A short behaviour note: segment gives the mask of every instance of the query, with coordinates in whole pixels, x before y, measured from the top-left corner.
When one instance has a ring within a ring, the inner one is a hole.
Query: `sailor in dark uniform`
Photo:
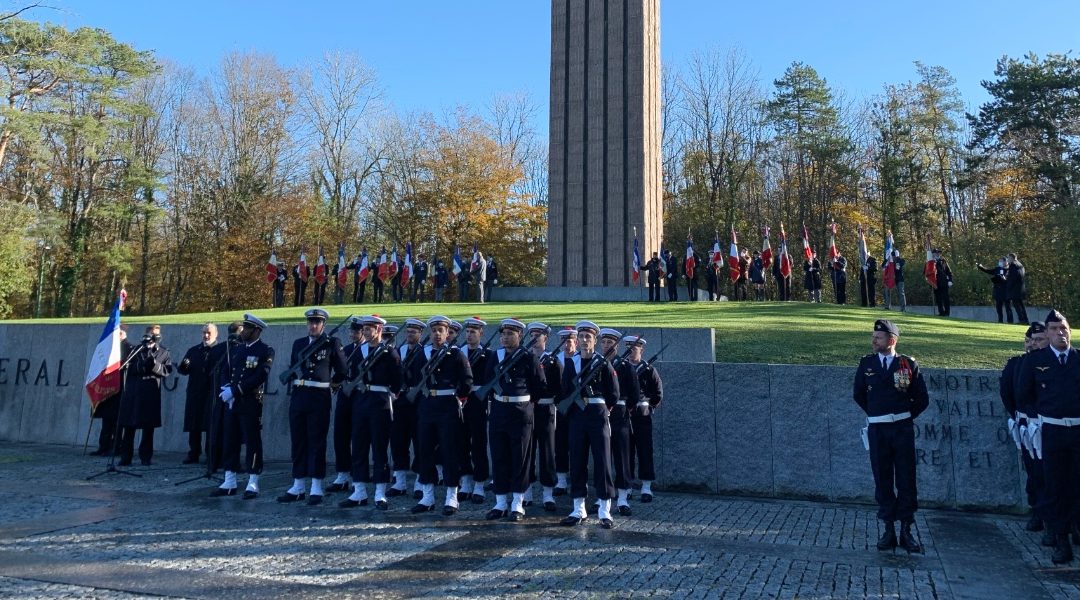
[[[259,493],[258,479],[263,467],[263,453],[261,433],[262,402],[265,385],[272,367],[275,354],[274,349],[261,340],[261,334],[267,327],[266,322],[251,314],[244,314],[239,344],[232,344],[231,352],[224,370],[225,376],[218,395],[223,404],[222,433],[223,442],[222,459],[225,477],[221,486],[212,492],[211,496],[230,496],[236,493],[238,472],[247,471],[248,479],[243,499],[255,499]],[[246,455],[244,463],[240,464],[240,445],[246,446]]]
[[[419,469],[417,430],[417,400],[411,390],[418,382],[412,381],[410,365],[417,362],[423,350],[421,344],[421,335],[426,327],[424,322],[414,318],[408,318],[405,323],[404,341],[396,349],[402,369],[402,392],[393,399],[393,411],[394,417],[391,427],[391,437],[390,442],[393,473],[393,483],[387,493],[388,498],[408,494],[407,477],[409,472],[417,473]],[[418,475],[414,481],[414,491],[422,494]]]
[[[1044,483],[1041,514],[1054,537],[1053,564],[1070,563],[1074,555],[1069,540],[1069,526],[1080,522],[1080,492],[1077,488],[1080,477],[1080,412],[1080,352],[1071,346],[1071,329],[1065,316],[1053,309],[1045,319],[1048,347],[1031,352],[1022,362],[1017,390],[1018,397],[1033,398],[1038,411],[1039,426],[1033,437],[1033,445],[1037,456],[1041,454],[1044,467]]]
[[[569,487],[569,423],[565,414],[560,411],[556,410],[555,443],[555,459],[556,481],[552,496],[558,497],[566,495]],[[565,371],[566,361],[577,353],[577,340],[574,328],[568,327],[557,332],[561,343],[565,338],[562,350],[555,355],[560,367],[560,372]],[[558,383],[558,387],[561,388],[561,379]],[[557,398],[562,394],[557,394]]]
[[[460,431],[462,419],[462,406],[468,399],[473,379],[466,354],[449,342],[451,320],[443,316],[433,316],[427,322],[432,342],[422,349],[423,353],[411,368],[410,378],[418,384],[418,428],[420,468],[419,477],[422,487],[422,497],[411,512],[420,513],[434,510],[437,476],[436,463],[442,463],[446,485],[443,515],[454,515],[458,509],[457,491],[460,479],[459,464]]]
[[[291,380],[292,389],[289,410],[293,483],[286,493],[278,497],[278,502],[289,503],[304,499],[308,478],[311,485],[307,505],[321,504],[324,493],[322,481],[326,474],[326,446],[331,414],[331,385],[341,383],[347,375],[347,367],[340,340],[327,335],[324,327],[329,314],[321,308],[313,308],[306,311],[308,335],[294,341],[291,352],[290,365],[297,364],[301,353],[314,344],[317,349],[302,365],[300,378]]]
[[[922,548],[911,533],[917,502],[914,421],[929,405],[928,391],[919,366],[913,358],[898,353],[895,349],[900,330],[889,320],[876,320],[872,337],[873,353],[862,358],[855,374],[853,396],[855,401],[867,415],[866,437],[875,484],[875,498],[879,506],[877,517],[884,522],[884,531],[877,544],[879,551],[896,548],[898,541],[894,524],[897,519],[901,522],[899,545],[910,553],[922,552]]]
[[[506,517],[515,522],[523,520],[525,515],[525,492],[529,484],[529,460],[531,456],[534,407],[544,390],[545,379],[536,356],[526,350],[521,343],[526,325],[517,319],[504,319],[500,326],[501,347],[495,353],[495,360],[488,361],[486,380],[495,382],[491,397],[490,431],[489,435],[496,506],[485,515],[488,520]]]
[[[325,488],[327,492],[352,491],[351,473],[353,468],[352,455],[353,392],[357,390],[355,385],[346,382],[335,394],[335,402],[333,416],[333,442],[335,461],[335,480]],[[351,366],[353,359],[365,341],[363,324],[360,317],[352,317],[349,326],[350,343],[342,348],[347,364]]]
[[[475,316],[464,320],[466,346],[462,349],[467,355],[473,376],[472,392],[463,408],[464,423],[462,431],[461,462],[462,475],[459,490],[459,500],[464,500],[469,496],[475,504],[482,504],[485,499],[484,485],[490,477],[488,450],[488,401],[476,396],[476,391],[487,382],[487,364],[494,360],[495,351],[482,345],[486,322]]]
[[[641,503],[650,503],[653,499],[653,492],[650,486],[656,477],[654,464],[653,443],[653,428],[652,415],[659,407],[663,398],[663,385],[658,371],[654,366],[643,362],[643,354],[647,341],[639,336],[626,336],[623,341],[632,348],[627,360],[638,374],[641,392],[641,397],[632,412],[631,463],[636,462],[641,483]]]
[[[1026,475],[1025,491],[1031,513],[1026,527],[1028,531],[1036,532],[1044,529],[1043,521],[1039,514],[1041,496],[1043,485],[1043,461],[1035,456],[1031,447],[1028,431],[1034,428],[1038,420],[1037,408],[1034,403],[1034,398],[1017,394],[1019,375],[1023,361],[1034,351],[1044,349],[1048,344],[1045,333],[1045,325],[1038,320],[1030,324],[1025,333],[1025,352],[1008,359],[1002,371],[999,382],[999,393],[1008,417],[1008,428],[1020,451]],[[1049,546],[1053,544],[1052,534],[1047,541]]]
[[[387,323],[377,315],[362,317],[363,337],[367,340],[350,359],[350,380],[355,386],[350,395],[353,402],[352,444],[353,452],[352,476],[354,483],[353,494],[338,504],[345,508],[366,505],[368,499],[367,484],[375,483],[374,498],[376,508],[385,511],[388,507],[386,492],[390,480],[389,449],[391,425],[393,418],[393,396],[400,391],[401,379],[400,357],[383,339],[382,330]],[[367,458],[370,454],[372,464],[370,468]]]
[[[620,515],[629,516],[632,512],[628,500],[632,489],[630,460],[631,412],[641,399],[639,378],[634,368],[619,355],[619,343],[623,337],[622,333],[614,329],[604,328],[600,334],[601,350],[604,356],[614,367],[618,381],[620,396],[615,405],[610,411],[609,420],[611,428],[611,450],[614,473],[614,484],[618,494],[617,507]]]
[[[546,350],[550,328],[543,323],[536,322],[527,324],[526,332],[535,340],[530,350],[536,356],[544,375],[545,383],[534,411],[534,423],[532,451],[536,458],[529,461],[530,471],[534,470],[539,462],[539,479],[543,492],[543,505],[546,511],[555,511],[554,490],[556,482],[556,464],[555,441],[558,410],[555,405],[554,400],[560,393],[563,364],[558,356]],[[529,494],[525,494],[526,503],[530,500]]]
[[[603,527],[609,529],[615,527],[610,511],[614,487],[611,468],[611,430],[609,420],[610,409],[615,406],[619,398],[618,380],[612,367],[601,355],[596,343],[601,329],[591,321],[580,321],[576,327],[579,353],[567,361],[563,376],[560,400],[580,390],[580,396],[567,410],[569,425],[569,452],[571,487],[570,492],[573,499],[573,512],[561,522],[567,526],[577,525],[587,520],[586,501],[589,456],[591,450],[595,490],[599,501],[598,516]],[[580,377],[588,375],[595,368],[598,375],[586,385]]]

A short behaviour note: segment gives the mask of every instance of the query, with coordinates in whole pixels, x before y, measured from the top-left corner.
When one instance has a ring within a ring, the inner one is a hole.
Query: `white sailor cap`
[[[450,319],[448,325],[451,330],[455,332],[459,332],[462,330],[462,326],[460,322],[456,321],[457,320]]]
[[[609,338],[613,339],[617,342],[623,337],[622,333],[614,329],[608,328],[604,328],[599,331],[599,336],[601,339],[605,338]]]
[[[474,316],[463,320],[464,328],[474,327],[475,328],[481,328],[486,327],[487,323],[478,317]]]
[[[405,327],[411,329],[415,329],[421,332],[426,326],[424,322],[418,319],[414,318],[408,318],[405,323]]]
[[[394,325],[384,325],[382,332],[383,337],[391,336],[397,334],[399,328]]]
[[[578,322],[575,327],[575,330],[579,332],[585,330],[591,331],[595,335],[599,334],[600,330],[599,326],[590,321],[584,320]]]
[[[445,325],[449,327],[451,324],[451,320],[447,317],[440,315],[436,315],[429,318],[426,323],[427,327],[432,327],[435,325],[441,324]]]
[[[350,329],[357,331],[361,330],[363,325],[363,317],[359,316],[354,316],[350,318],[349,325]]]
[[[512,318],[508,318],[502,320],[499,327],[500,332],[508,328],[516,330],[519,332],[523,332],[525,329],[525,324],[519,320]]]
[[[645,348],[647,342],[644,337],[632,335],[628,335],[623,337],[622,342],[626,344],[627,346],[638,345]]]
[[[361,322],[363,325],[374,326],[382,326],[386,325],[386,320],[377,315],[373,314],[366,316],[362,317]]]
[[[551,331],[550,327],[545,324],[541,322],[530,322],[526,327],[526,331],[530,333],[534,331],[538,331],[545,335],[549,335]]]
[[[575,333],[575,329],[571,327],[567,327],[558,331],[558,337],[563,338],[573,337]]]
[[[267,329],[268,325],[261,319],[249,313],[245,313],[242,320],[245,325],[250,325],[258,328],[262,330]]]
[[[320,320],[325,321],[329,319],[329,315],[327,311],[321,308],[318,307],[307,310],[305,313],[306,320]]]

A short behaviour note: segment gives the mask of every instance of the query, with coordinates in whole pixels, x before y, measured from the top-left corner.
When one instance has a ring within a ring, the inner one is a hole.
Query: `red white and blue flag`
[[[384,247],[381,251],[376,263],[376,277],[385,283],[388,279],[387,266],[388,262],[387,255],[387,251]]]
[[[470,271],[474,272],[480,269],[480,257],[477,245],[474,241],[473,250],[470,268]]]
[[[338,286],[342,288],[346,287],[348,271],[346,265],[344,242],[339,243],[338,263],[337,282]]]
[[[790,277],[792,270],[792,262],[787,248],[786,235],[783,224],[781,224],[781,246],[779,258],[780,262],[780,268],[781,276],[785,278]]]
[[[804,223],[802,227],[803,247],[803,252],[806,260],[811,260],[813,256],[813,252],[810,246],[808,232]]]
[[[452,270],[455,276],[460,274],[464,269],[463,260],[460,253],[460,248],[456,245],[452,261],[453,263]]]
[[[769,236],[770,232],[770,228],[766,225],[762,229],[763,238],[761,254],[761,258],[763,263],[763,267],[766,269],[770,268],[772,263],[773,257]]]
[[[635,284],[639,283],[640,279],[641,260],[638,239],[635,232],[632,251],[632,280]]]
[[[861,225],[857,229],[858,241],[858,246],[860,257],[860,267],[865,270],[867,265],[867,261],[869,257],[864,231]]]
[[[302,246],[298,264],[298,268],[301,280],[306,283],[308,280],[310,275],[309,270],[307,263],[305,248]]]
[[[892,289],[896,287],[896,266],[893,255],[894,243],[893,233],[889,230],[885,244],[885,267],[883,275],[883,283],[887,289]]]
[[[684,272],[689,280],[695,277],[696,260],[694,253],[692,242],[692,238],[688,237],[687,241],[686,254],[684,265]]]
[[[737,281],[740,275],[740,263],[736,232],[732,226],[731,233],[731,242],[729,250],[728,262],[729,270],[729,279],[733,282]],[[717,257],[713,261],[719,264],[719,242],[718,239],[715,243]]]
[[[936,261],[934,258],[931,243],[931,239],[929,235],[927,235],[925,244],[926,252],[926,263],[924,269],[924,276],[932,288],[936,290],[937,288],[937,268]]]
[[[412,253],[412,249],[411,242],[407,242],[405,252],[405,257],[401,271],[401,278],[400,285],[403,287],[407,286],[413,270]]]
[[[269,284],[275,281],[277,277],[277,265],[278,261],[276,255],[276,251],[272,249],[270,257],[266,267],[266,279]]]
[[[830,227],[830,240],[828,252],[828,257],[830,261],[835,260],[839,255],[839,251],[836,245],[836,240],[837,224],[833,222]]]
[[[368,255],[366,248],[363,248],[360,256],[357,262],[356,278],[358,283],[366,282],[371,272]]]
[[[724,262],[723,256],[720,245],[718,234],[714,234],[714,243],[709,253],[709,257],[711,265],[717,268]]]
[[[85,384],[85,388],[91,404],[91,414],[95,411],[100,403],[120,390],[121,384],[120,315],[127,292],[121,291],[121,295],[114,304],[107,322],[91,359]]]
[[[321,244],[319,246],[319,253],[315,269],[314,277],[316,282],[321,285],[325,283],[327,279],[327,267],[325,261],[324,253]]]
[[[661,245],[659,255],[658,268],[659,266],[659,278],[662,280],[666,278],[666,271],[667,262],[666,262],[668,255],[662,244]]]
[[[398,274],[398,256],[396,242],[392,249],[391,255],[386,267],[388,275],[386,279],[392,279]]]

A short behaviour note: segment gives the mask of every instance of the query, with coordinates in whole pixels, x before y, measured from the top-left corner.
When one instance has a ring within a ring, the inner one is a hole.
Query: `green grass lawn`
[[[869,353],[873,320],[887,316],[901,328],[899,350],[916,358],[923,366],[939,368],[1000,368],[1008,357],[1021,351],[1025,327],[959,320],[856,307],[796,302],[786,303],[693,303],[527,303],[343,305],[326,307],[335,323],[352,313],[365,314],[373,310],[394,324],[412,315],[422,319],[438,312],[459,320],[475,314],[490,322],[506,317],[568,325],[585,318],[630,332],[636,327],[711,327],[716,330],[716,360],[723,362],[764,362],[790,364],[853,365],[861,355]],[[125,318],[130,323],[190,324],[211,321],[223,323],[240,318],[244,310]],[[257,309],[252,312],[270,323],[302,322],[304,308]],[[75,323],[104,322],[104,318],[86,319],[41,319],[37,323]]]

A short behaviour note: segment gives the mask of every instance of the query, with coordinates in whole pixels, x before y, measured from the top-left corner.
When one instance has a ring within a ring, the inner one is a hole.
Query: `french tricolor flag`
[[[120,315],[124,293],[121,298],[115,302],[108,320],[91,359],[85,386],[91,405],[91,412],[95,411],[100,403],[120,390],[121,386]]]

